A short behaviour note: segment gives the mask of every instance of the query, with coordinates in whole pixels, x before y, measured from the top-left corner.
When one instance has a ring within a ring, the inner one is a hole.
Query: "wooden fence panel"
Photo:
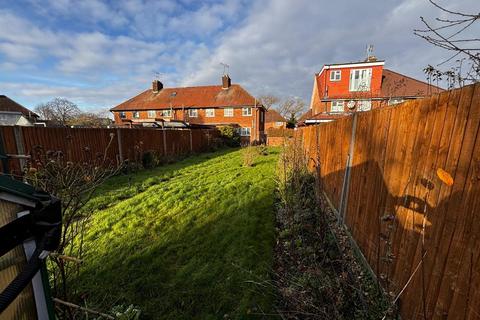
[[[104,159],[110,163],[117,164],[124,160],[141,161],[143,152],[152,151],[160,155],[166,155],[175,156],[188,154],[194,152],[201,152],[209,150],[218,134],[216,130],[210,129],[175,130],[114,128],[116,129],[95,128],[13,127],[0,127],[4,149],[7,154],[20,154],[31,155],[33,160],[50,152],[61,151],[67,161],[77,162],[92,161]],[[9,162],[10,172],[17,175],[21,175],[21,165],[19,160],[12,158]],[[14,135],[17,130],[17,137]],[[17,145],[17,140],[21,145]]]
[[[406,319],[423,319],[425,313],[427,319],[480,319],[480,223],[478,215],[480,206],[480,83],[443,93],[437,96],[358,114],[356,126],[345,222],[367,260],[387,290],[397,293],[405,289],[399,299],[402,316]],[[319,157],[324,191],[338,210],[352,134],[352,117],[299,130],[309,157]],[[436,174],[438,167],[453,175],[454,183],[450,186],[442,182]]]

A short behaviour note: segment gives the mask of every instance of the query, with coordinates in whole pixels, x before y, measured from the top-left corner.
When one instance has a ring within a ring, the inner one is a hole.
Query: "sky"
[[[425,81],[423,68],[430,64],[436,65],[448,57],[448,53],[427,43],[413,34],[413,29],[421,27],[420,15],[432,21],[436,17],[442,17],[442,13],[426,0],[229,0],[222,1],[168,0],[115,0],[111,1],[87,0],[0,0],[0,94],[4,94],[27,107],[32,108],[55,97],[65,97],[88,111],[105,111],[150,87],[153,79],[158,77],[166,87],[220,84],[223,67],[220,63],[228,63],[231,82],[241,84],[253,95],[273,94],[282,97],[300,97],[309,103],[314,75],[325,64],[358,61],[365,59],[367,45],[373,44],[376,57],[385,61],[385,67]],[[437,0],[449,9],[480,13],[480,0]],[[470,30],[475,34],[480,34],[480,30]]]

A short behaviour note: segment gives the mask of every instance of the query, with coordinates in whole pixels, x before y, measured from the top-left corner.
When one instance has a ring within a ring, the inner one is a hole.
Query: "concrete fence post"
[[[163,137],[163,148],[164,154],[166,157],[167,153],[167,145],[166,132],[165,128],[162,129]]]
[[[120,163],[123,163],[124,160],[123,155],[122,141],[121,136],[121,129],[119,128],[117,128],[117,139],[118,145],[119,157]]]
[[[193,140],[192,133],[192,129],[189,129],[190,146],[190,153],[193,153]]]
[[[355,148],[355,141],[357,124],[358,114],[354,113],[353,117],[350,143],[349,147],[349,151],[346,162],[346,168],[344,176],[342,188],[339,208],[338,212],[342,223],[345,223],[346,213],[346,209],[348,205],[349,187],[350,183],[351,171],[351,167],[352,167]]]

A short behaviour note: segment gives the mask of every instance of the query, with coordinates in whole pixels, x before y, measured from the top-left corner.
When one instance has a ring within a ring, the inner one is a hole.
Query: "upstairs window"
[[[224,111],[224,117],[233,117],[234,115],[234,109],[232,108],[225,108]]]
[[[205,111],[206,118],[207,117],[214,117],[215,115],[215,109],[211,108],[207,108]]]
[[[336,100],[331,102],[331,107],[330,111],[333,112],[344,112],[344,101],[338,100]]]
[[[330,72],[330,81],[340,81],[341,79],[341,70],[334,70]]]
[[[351,70],[350,75],[350,80],[349,89],[351,92],[364,91],[370,91],[370,87],[372,74],[372,69],[370,68],[368,69],[357,69]]]
[[[198,109],[189,109],[188,112],[189,117],[195,118],[198,117]]]
[[[140,114],[139,111],[133,111],[132,113],[132,117],[135,118],[140,118]]]
[[[248,107],[244,107],[243,109],[242,107],[242,116],[251,116],[252,114],[252,108]]]
[[[162,112],[162,116],[165,117],[171,117],[172,113],[172,110],[170,109],[166,110],[163,110]]]
[[[154,110],[149,110],[147,113],[148,118],[155,118],[156,116],[156,111]]]
[[[121,119],[125,119],[126,117],[126,112],[122,111],[123,112],[119,112],[119,116]]]
[[[242,127],[240,131],[240,135],[243,136],[250,136],[251,132],[251,128],[249,127]]]

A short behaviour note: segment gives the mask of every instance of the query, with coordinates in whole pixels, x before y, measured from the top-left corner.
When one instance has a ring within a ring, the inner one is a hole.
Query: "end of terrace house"
[[[224,74],[221,79],[221,84],[205,86],[165,88],[162,82],[158,80],[152,81],[152,87],[140,93],[136,96],[116,106],[110,110],[114,114],[115,125],[133,127],[138,126],[142,127],[154,125],[160,127],[175,127],[175,122],[189,126],[225,126],[230,125],[236,127],[243,143],[261,142],[265,141],[265,108],[239,84],[232,84],[229,74]]]

